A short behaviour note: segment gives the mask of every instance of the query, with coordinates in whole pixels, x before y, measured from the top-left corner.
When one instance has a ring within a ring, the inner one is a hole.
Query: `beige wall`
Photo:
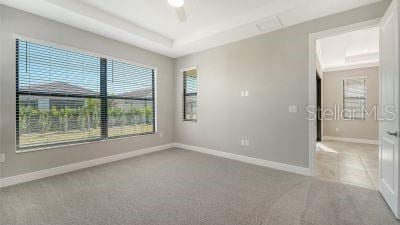
[[[351,77],[366,76],[367,88],[367,108],[370,109],[373,107],[378,105],[379,87],[379,67],[368,68],[329,72],[325,72],[323,79],[322,96],[323,101],[322,103],[324,108],[329,108],[333,109],[337,104],[343,109],[343,79]],[[323,136],[350,138],[374,140],[378,140],[378,122],[373,116],[363,120],[345,120],[341,119],[337,120],[327,120],[323,121]]]
[[[390,1],[385,1],[290,27],[237,42],[176,59],[176,81],[179,86],[176,90],[176,141],[185,144],[209,148],[232,153],[304,167],[308,167],[309,163],[308,134],[308,125],[306,109],[308,101],[308,68],[309,34],[320,31],[376,18],[382,17]],[[180,69],[198,65],[198,123],[182,121],[182,105],[181,80]],[[250,140],[250,147],[241,147],[240,140],[246,137]],[[289,113],[287,108],[291,105],[298,105],[298,113]],[[246,98],[240,97],[240,90],[249,90],[250,96]]]
[[[0,110],[0,121],[1,129],[0,150],[6,154],[6,163],[0,163],[0,177],[6,177],[93,159],[173,142],[174,138],[174,98],[173,59],[97,35],[15,9],[0,5],[1,55]],[[14,34],[22,35],[41,40],[102,54],[156,67],[158,68],[157,78],[157,119],[158,131],[163,132],[165,137],[161,138],[157,135],[151,135],[113,140],[103,142],[61,147],[47,150],[15,154],[15,51],[15,41]]]

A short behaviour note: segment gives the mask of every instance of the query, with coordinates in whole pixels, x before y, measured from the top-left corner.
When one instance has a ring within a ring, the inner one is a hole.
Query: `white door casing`
[[[315,106],[316,104],[316,45],[316,41],[319,39],[330,37],[343,34],[350,32],[359,30],[363,29],[367,29],[379,26],[382,18],[377,18],[365,21],[339,27],[314,33],[309,34],[309,67],[308,86],[309,90],[308,97],[308,106]],[[310,176],[314,176],[315,172],[315,162],[316,140],[316,120],[309,120],[308,132],[309,134],[309,164]],[[316,115],[315,107],[307,110],[311,119],[313,116],[311,115]]]
[[[397,218],[399,218],[399,168],[399,140],[398,136],[399,128],[399,82],[398,31],[398,0],[393,0],[382,20],[380,24],[380,68],[379,89],[380,111],[379,132],[379,190],[386,201]]]

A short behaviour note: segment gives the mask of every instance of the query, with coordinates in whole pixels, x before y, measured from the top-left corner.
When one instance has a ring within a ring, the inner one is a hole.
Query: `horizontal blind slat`
[[[343,80],[343,104],[344,112],[343,114],[345,118],[358,119],[364,119],[365,114],[363,112],[366,108],[367,101],[366,88],[366,77],[358,77],[356,78],[351,78]]]

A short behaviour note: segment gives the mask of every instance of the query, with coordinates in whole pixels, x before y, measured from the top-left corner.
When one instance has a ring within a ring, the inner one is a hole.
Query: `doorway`
[[[317,106],[325,107],[322,99],[324,86],[323,83],[323,72],[322,74],[318,71],[322,70],[317,66],[318,62],[317,57],[317,40],[328,37],[336,36],[339,35],[354,31],[373,28],[378,26],[381,20],[381,18],[371,20],[359,23],[337,28],[329,30],[316,33],[310,34],[309,51],[309,87],[310,85],[309,94],[309,106],[308,110],[309,116],[309,135],[309,146],[310,152],[309,156],[310,166],[310,174],[313,176],[315,173],[315,147],[317,143],[318,121],[314,119],[318,113]],[[321,83],[322,84],[318,85],[322,92],[319,95],[321,102],[318,101],[317,93],[317,83],[319,82],[319,78],[321,78]],[[325,135],[323,131],[324,126],[321,122],[321,133],[320,137],[322,140]]]
[[[316,91],[317,99],[316,97],[317,109],[317,140],[319,143],[322,139],[322,125],[321,116],[322,100],[322,96],[321,90],[322,92],[321,82],[321,78],[317,70],[316,75]]]
[[[379,98],[379,113],[378,118],[379,130],[378,139],[379,159],[377,164],[378,168],[378,184],[375,186],[390,207],[396,218],[400,218],[399,201],[399,163],[400,159],[399,148],[399,103],[399,32],[398,34],[399,21],[398,9],[399,0],[393,0],[385,14],[384,17],[316,33],[310,34],[309,43],[309,105],[307,109],[308,113],[309,127],[309,161],[310,175],[316,176],[316,150],[317,140],[317,123],[314,118],[316,114],[316,92],[317,50],[317,40],[323,38],[338,35],[357,30],[378,27],[379,31],[379,84],[378,88]],[[346,84],[358,83],[361,87],[361,80],[353,82],[343,82],[343,92],[346,88]],[[343,141],[344,145],[350,142],[354,142],[354,137]],[[326,135],[323,128],[322,141]],[[322,83],[325,78],[322,74]],[[388,105],[393,110],[388,110]],[[390,113],[391,117],[386,116]],[[324,109],[324,101],[322,103]]]
[[[375,26],[317,39],[316,51],[317,55],[316,62],[317,69],[316,82],[317,127],[316,166],[315,178],[341,183],[372,189],[378,189],[378,172],[379,156],[378,152],[379,123],[374,114],[377,112],[379,93],[379,27]]]

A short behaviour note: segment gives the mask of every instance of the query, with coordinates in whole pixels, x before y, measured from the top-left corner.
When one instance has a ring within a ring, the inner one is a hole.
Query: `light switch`
[[[297,106],[296,105],[293,105],[289,106],[289,112],[294,113],[298,112],[297,111]]]
[[[249,91],[247,90],[241,90],[241,97],[248,97],[249,95]]]
[[[242,139],[241,142],[241,146],[246,146],[247,148],[250,144],[250,141],[246,138],[244,139]]]

